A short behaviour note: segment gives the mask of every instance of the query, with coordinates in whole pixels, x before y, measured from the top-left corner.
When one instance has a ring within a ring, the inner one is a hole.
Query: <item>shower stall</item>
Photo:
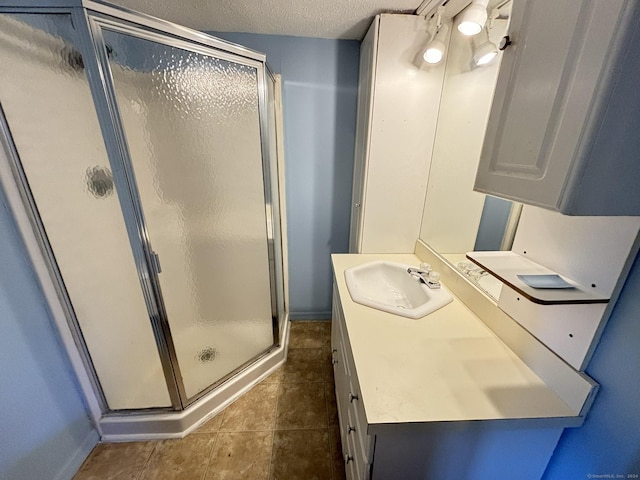
[[[279,82],[269,71],[263,54],[157,19],[101,3],[78,0],[24,1],[0,7],[0,132],[3,187],[18,220],[63,339],[103,439],[182,436],[285,360],[287,315],[284,279],[280,188],[283,172],[278,160]]]

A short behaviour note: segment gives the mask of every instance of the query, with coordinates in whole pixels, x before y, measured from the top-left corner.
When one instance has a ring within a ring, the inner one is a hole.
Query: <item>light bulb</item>
[[[471,4],[461,13],[457,29],[464,35],[469,36],[475,35],[481,32],[487,20],[487,12],[486,7],[488,3],[488,0],[473,0]]]
[[[436,64],[440,62],[444,55],[445,46],[443,42],[435,39],[428,44],[423,55],[425,62],[432,64]]]
[[[443,24],[439,29],[432,40],[427,45],[423,53],[423,57],[424,61],[430,64],[437,64],[442,61],[446,50],[444,39],[445,39],[449,28],[447,24]]]
[[[489,52],[485,54],[476,60],[476,64],[480,66],[483,65],[487,64],[493,60],[496,56],[497,55],[497,51],[492,51],[494,52]]]
[[[482,44],[476,48],[473,58],[476,65],[479,66],[485,65],[492,61],[496,57],[498,53],[497,49],[495,45],[489,41],[487,41]]]

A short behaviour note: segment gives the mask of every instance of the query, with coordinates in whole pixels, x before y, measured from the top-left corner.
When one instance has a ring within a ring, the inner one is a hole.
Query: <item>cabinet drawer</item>
[[[346,414],[348,405],[344,400],[344,392],[348,391],[349,387],[349,373],[345,356],[345,348],[339,325],[340,323],[339,318],[336,313],[336,305],[334,302],[334,313],[332,325],[332,360],[337,403],[340,422],[342,426],[346,420]]]
[[[343,452],[346,464],[347,478],[360,479],[369,478],[370,464],[373,458],[373,451],[374,439],[367,434],[367,424],[365,412],[363,406],[354,362],[352,356],[347,332],[345,327],[342,309],[339,297],[334,285],[332,333],[332,360],[334,372],[337,404]]]
[[[341,304],[339,298],[337,291],[334,290],[333,299],[332,326],[331,339],[334,369],[334,373],[339,370],[347,378],[351,376],[351,362],[347,361],[349,347],[348,338],[345,330]]]
[[[358,470],[357,466],[355,450],[354,443],[352,438],[348,438],[345,442],[346,447],[343,449],[345,452],[343,457],[345,464],[345,471],[347,480],[361,480]]]
[[[336,402],[338,417],[339,424],[340,428],[339,429],[341,441],[342,452],[343,456],[347,453],[346,430],[342,427],[348,422],[347,413],[346,407],[339,401],[338,396],[339,391],[336,384]]]
[[[372,458],[373,442],[371,437],[367,433],[367,425],[366,418],[360,395],[359,390],[351,380],[347,393],[344,396],[345,403],[348,403],[348,410],[349,425],[347,425],[347,430],[351,429],[351,435],[357,440],[355,442],[364,461],[368,463]]]
[[[348,369],[345,367],[347,363],[345,359],[345,349],[341,339],[339,329],[335,326],[336,322],[334,320],[332,327],[332,347],[331,359],[333,367],[335,385],[337,390],[343,390],[348,387],[348,380],[349,376]]]
[[[347,434],[347,453],[345,457],[345,463],[348,472],[350,470],[354,477],[351,478],[361,480],[368,480],[370,471],[369,464],[366,458],[363,456],[360,444],[360,439],[357,431],[352,431]],[[352,425],[357,422],[352,415],[353,409],[349,409],[347,415],[349,424]]]

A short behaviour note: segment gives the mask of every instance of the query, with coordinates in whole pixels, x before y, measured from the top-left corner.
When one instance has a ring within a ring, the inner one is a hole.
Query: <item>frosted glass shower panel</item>
[[[108,405],[111,410],[170,406],[170,400],[120,207],[84,68],[82,56],[74,44],[75,35],[70,16],[61,14],[1,14],[0,22],[0,99],[41,219]]]
[[[219,57],[193,51],[190,44],[173,42],[169,45],[104,28],[103,34],[125,133],[152,247],[159,255],[162,270],[159,280],[187,396],[192,397],[273,346],[270,282],[258,99],[258,65],[248,65],[223,54]]]

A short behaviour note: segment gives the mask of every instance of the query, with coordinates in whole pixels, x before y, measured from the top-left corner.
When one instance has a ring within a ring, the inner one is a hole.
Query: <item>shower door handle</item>
[[[156,252],[152,251],[151,252],[151,262],[154,270],[156,274],[161,274],[162,270],[158,254]]]

